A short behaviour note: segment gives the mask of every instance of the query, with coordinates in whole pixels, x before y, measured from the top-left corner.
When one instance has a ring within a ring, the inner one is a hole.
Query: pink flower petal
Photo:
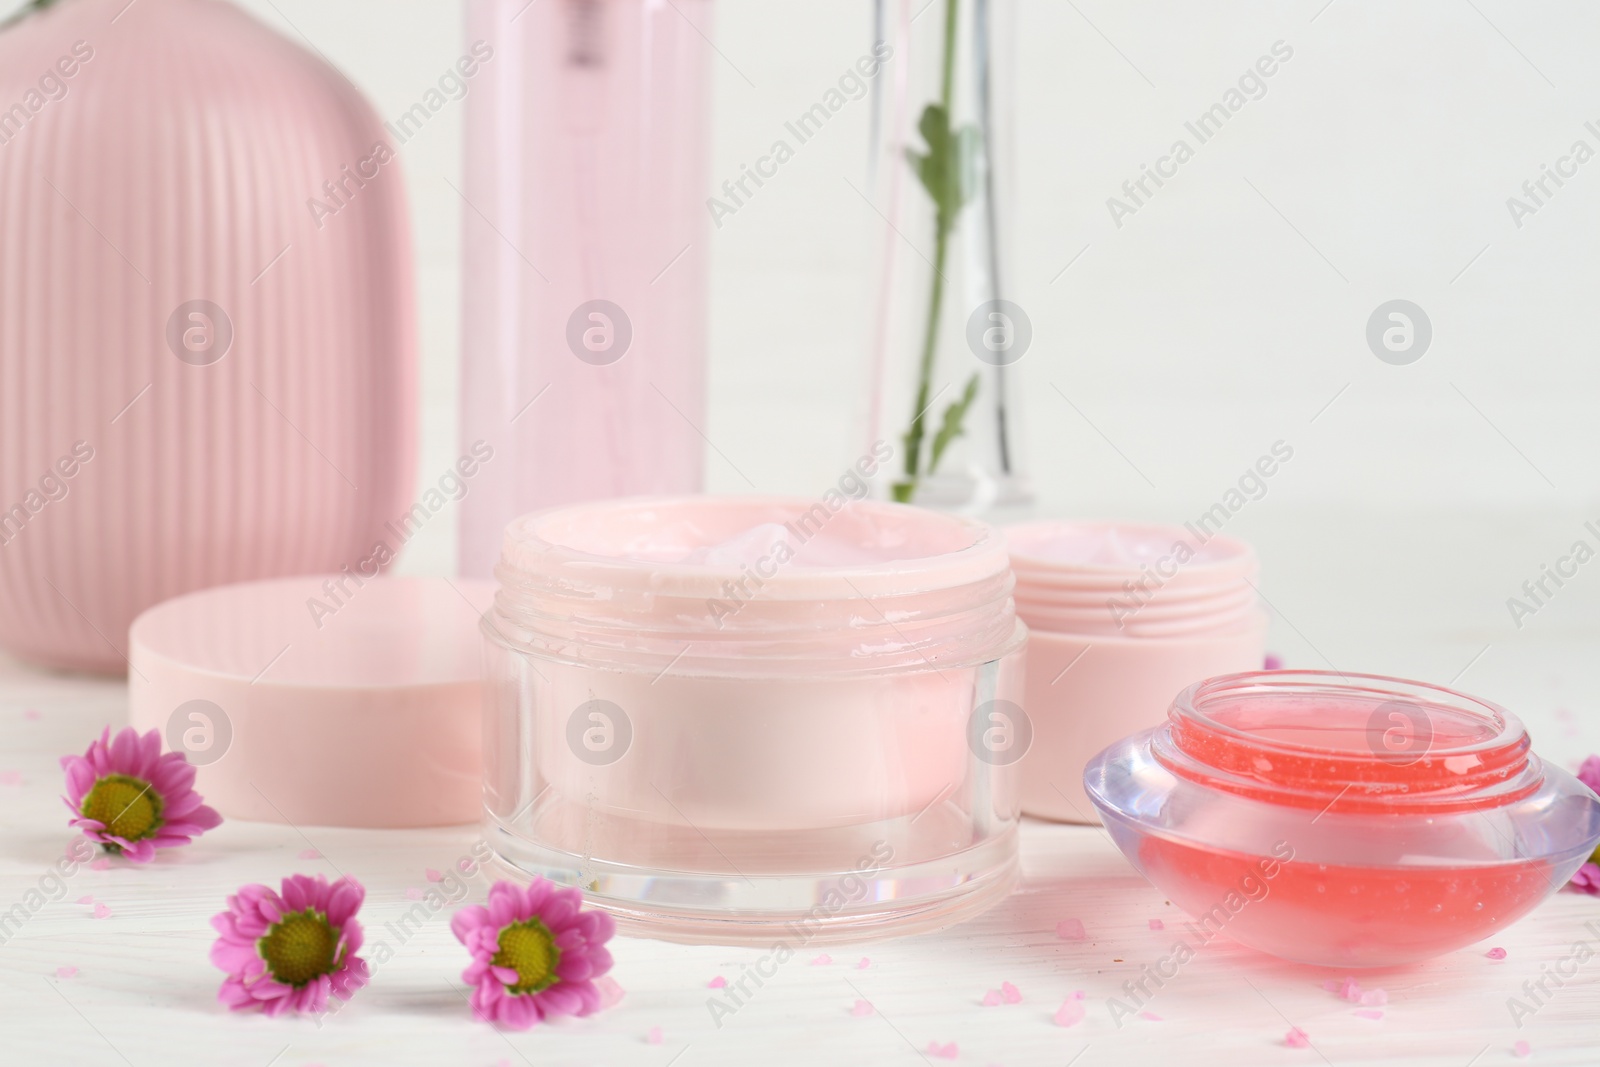
[[[435,883],[440,882],[443,876],[441,872],[432,868],[425,868],[425,877],[427,881]]]
[[[651,1028],[646,1035],[646,1039],[649,1044],[656,1045],[662,1044],[664,1039],[663,1031],[661,1027],[657,1026]]]
[[[21,771],[11,770],[0,771],[0,785],[20,785],[22,781]]]
[[[87,894],[77,899],[76,903],[83,905],[90,905],[94,903],[94,899],[93,895]]]
[[[134,769],[140,764],[139,739],[137,732],[130,727],[118,732],[111,742],[109,756],[113,766],[130,770]]]
[[[1021,1003],[1022,997],[1019,988],[1008,981],[1002,983],[1001,990],[1001,994],[1005,1002],[1009,1004]]]
[[[1151,1011],[1140,1012],[1139,1017],[1151,1021],[1164,1021],[1163,1017]]]
[[[1577,770],[1576,775],[1581,782],[1596,792],[1600,792],[1600,755],[1591,755],[1585,759]]]
[[[727,984],[725,977],[718,975],[707,982],[707,987],[715,989],[725,988]]]
[[[1526,1040],[1519,1040],[1513,1046],[1513,1053],[1520,1058],[1525,1058],[1531,1055],[1531,1048],[1529,1044]]]
[[[317,849],[311,848],[307,848],[298,853],[298,858],[302,860],[314,860],[321,859],[322,855]]]
[[[810,965],[817,966],[829,965],[833,962],[831,957],[825,953],[817,956],[810,960]]]
[[[1380,988],[1362,991],[1358,1002],[1367,1007],[1383,1005],[1389,1001],[1386,991]]]
[[[1382,1019],[1384,1014],[1382,1011],[1371,1009],[1361,1009],[1354,1012],[1356,1016],[1373,1020]]]
[[[871,965],[870,959],[866,957],[862,957],[855,966],[857,970],[863,970],[868,969]]]
[[[512,893],[509,886],[507,892],[497,892],[507,883],[497,882],[491,889],[487,904],[490,919],[493,926],[500,928],[525,917],[518,914],[521,908],[520,898]]]
[[[1164,930],[1164,921],[1160,919],[1150,919],[1148,925],[1150,930],[1157,931]]]
[[[1085,1009],[1081,999],[1075,995],[1064,1001],[1053,1017],[1055,1024],[1064,1027],[1071,1027],[1082,1021],[1085,1016]]]
[[[1058,939],[1079,941],[1087,939],[1087,933],[1081,920],[1074,918],[1059,921],[1056,925],[1056,934]]]
[[[93,917],[97,919],[104,919],[110,917],[112,913],[110,908],[106,905],[101,903],[94,904]]]
[[[1369,1001],[1364,999],[1366,995],[1352,976],[1347,976],[1341,981],[1331,980],[1324,982],[1324,988],[1350,1002],[1371,1004],[1378,1003],[1387,1003],[1387,994],[1381,989],[1370,991],[1371,995],[1379,999]]]
[[[1572,877],[1566,888],[1591,895],[1600,895],[1600,864],[1593,862],[1585,862],[1578,869]]]
[[[989,990],[984,995],[981,1001],[982,1005],[990,1007],[999,1005],[1002,1001],[1000,992],[995,990]]]
[[[1494,947],[1487,951],[1486,958],[1493,960],[1502,960],[1507,958],[1507,953],[1504,948]]]
[[[930,1041],[926,1050],[929,1055],[947,1059],[956,1059],[959,1053],[957,1045],[954,1041],[941,1046],[937,1041]]]
[[[410,900],[419,901],[423,899],[424,893],[421,889],[414,887],[410,887],[405,890],[405,897]]]
[[[74,757],[65,769],[68,794],[68,808],[78,814],[82,801],[94,785],[95,777],[92,767],[83,759]]]
[[[1284,1039],[1285,1045],[1292,1048],[1306,1048],[1311,1046],[1308,1035],[1298,1027],[1294,1027],[1287,1032]]]
[[[139,738],[138,747],[138,764],[142,777],[150,777],[157,763],[161,758],[161,750],[162,740],[158,731],[152,730]]]
[[[874,1014],[874,1008],[867,1000],[857,999],[851,1009],[851,1015],[854,1017],[865,1017]]]
[[[68,979],[76,976],[80,972],[76,966],[69,965],[65,965],[57,968],[56,973],[57,977],[63,979]]]
[[[336,926],[343,927],[358,911],[365,898],[365,889],[360,883],[348,878],[342,877],[330,885],[320,900],[321,906],[329,921]]]
[[[598,993],[598,1007],[602,1009],[612,1007],[623,999],[625,992],[620,985],[612,978],[607,976],[599,979],[593,983]]]
[[[109,859],[105,857],[94,859],[89,865],[90,869],[96,871],[104,871],[110,868],[111,864]]]

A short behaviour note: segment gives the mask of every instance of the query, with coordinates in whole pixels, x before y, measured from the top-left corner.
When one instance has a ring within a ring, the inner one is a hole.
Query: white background
[[[1268,587],[1293,588],[1296,571],[1354,560],[1347,590],[1391,616],[1426,610],[1408,596],[1406,574],[1448,567],[1463,587],[1451,619],[1514,635],[1505,600],[1599,518],[1600,364],[1593,358],[1600,160],[1589,163],[1518,229],[1505,201],[1583,137],[1600,150],[1584,122],[1600,119],[1600,9],[1577,2],[1517,5],[1501,0],[1111,3],[1106,0],[1022,0],[1015,75],[1021,90],[1012,278],[1036,337],[1022,364],[1028,457],[1043,514],[1188,519],[1212,505],[1276,439],[1291,443],[1296,458],[1229,527],[1262,547]],[[859,451],[867,380],[864,364],[877,218],[851,187],[865,166],[868,106],[853,103],[745,208],[712,230],[710,440],[765,492],[819,493]],[[758,154],[868,46],[870,0],[722,0],[715,15],[713,173],[720,181]],[[445,0],[240,0],[261,18],[337,63],[390,119],[414,103],[465,49],[462,3]],[[403,148],[419,260],[425,413],[419,484],[454,459],[459,339],[460,103],[453,103]],[[1145,207],[1116,227],[1105,202],[1158,156],[1255,61],[1282,40],[1294,57]],[[1378,361],[1364,342],[1368,315],[1395,297],[1417,302],[1432,320],[1433,344],[1419,363],[1399,368]],[[440,522],[408,545],[404,571],[446,573],[454,560],[454,530]],[[1552,630],[1587,617],[1578,602],[1600,603],[1600,576],[1582,575],[1529,625]],[[743,492],[744,479],[708,449],[707,488]],[[1341,545],[1390,542],[1389,564]]]
[[[1275,440],[1291,443],[1296,457],[1228,527],[1262,549],[1264,591],[1280,614],[1273,641],[1294,665],[1397,671],[1447,682],[1465,666],[1369,636],[1447,631],[1488,649],[1473,672],[1514,672],[1518,646],[1530,637],[1585,641],[1600,603],[1600,562],[1518,630],[1505,602],[1599,518],[1600,364],[1593,358],[1600,160],[1593,161],[1518,229],[1505,201],[1560,156],[1600,113],[1600,11],[1588,4],[1459,0],[1209,3],[1030,0],[1020,4],[1018,218],[1012,274],[1036,335],[1022,364],[1028,456],[1043,514],[1190,519],[1212,505]],[[763,491],[819,493],[860,450],[875,215],[850,187],[864,168],[868,108],[852,104],[751,203],[708,235],[712,243],[711,387],[706,436]],[[735,175],[867,47],[868,0],[723,0],[715,20],[713,176]],[[389,118],[409,107],[464,49],[461,5],[443,0],[246,0],[251,10],[339,64]],[[404,147],[422,285],[425,418],[419,479],[435,477],[455,456],[458,337],[460,111],[454,103]],[[1116,228],[1105,202],[1174,140],[1279,39],[1294,57],[1146,206]],[[1416,301],[1432,320],[1434,342],[1420,362],[1402,368],[1381,363],[1365,345],[1365,323],[1378,304],[1397,297]],[[445,574],[452,565],[454,529],[438,522],[408,547],[402,570]],[[1368,634],[1332,624],[1312,572],[1339,572],[1328,592]],[[707,486],[714,492],[746,491],[744,479],[708,449]]]

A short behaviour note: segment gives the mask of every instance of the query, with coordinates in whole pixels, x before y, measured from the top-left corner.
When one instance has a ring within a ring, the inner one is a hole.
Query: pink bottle
[[[124,671],[129,623],[143,608],[188,591],[238,580],[357,567],[409,504],[415,447],[416,352],[410,242],[402,178],[382,123],[349,82],[318,58],[222,0],[71,0],[23,16],[0,32],[0,599],[0,645],[46,665]]]
[[[467,39],[491,41],[496,52],[466,102],[462,441],[486,441],[497,450],[461,506],[460,569],[468,576],[491,575],[508,521],[545,506],[613,496],[697,492],[702,485],[706,335],[708,70],[712,57],[709,0],[546,0],[470,0]]]

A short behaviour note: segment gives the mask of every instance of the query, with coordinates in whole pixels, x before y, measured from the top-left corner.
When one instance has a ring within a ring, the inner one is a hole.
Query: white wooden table
[[[1600,900],[1564,892],[1495,940],[1413,969],[1356,977],[1387,992],[1387,1004],[1365,1009],[1323,988],[1343,974],[1281,963],[1221,939],[1207,946],[1145,1007],[1156,1016],[1114,1025],[1107,1001],[1170,947],[1180,915],[1132,870],[1098,829],[1030,823],[1024,833],[1025,882],[1018,892],[984,917],[939,934],[827,951],[832,963],[813,963],[822,950],[803,950],[719,1028],[706,1007],[715,975],[734,980],[762,951],[617,939],[615,979],[628,991],[620,1004],[595,1017],[505,1035],[472,1020],[458,977],[466,961],[443,912],[402,945],[386,927],[411,906],[428,868],[445,869],[473,846],[474,828],[404,833],[305,828],[234,822],[148,866],[82,871],[0,948],[0,1063],[281,1066],[423,1063],[468,1065],[793,1063],[1150,1064],[1299,1064],[1396,1063],[1450,1067],[1600,1063],[1600,954],[1585,964],[1519,1030],[1506,1003],[1585,938],[1600,950],[1584,921],[1600,922]],[[1337,627],[1311,609],[1351,578],[1341,568],[1287,573],[1267,591],[1282,612],[1274,642],[1294,666],[1316,665],[1322,650],[1346,667],[1406,668],[1441,681],[1473,661],[1462,686],[1515,705],[1546,756],[1570,765],[1600,741],[1589,710],[1600,703],[1592,636],[1547,624],[1543,638],[1508,637],[1490,591],[1471,610],[1450,600],[1452,565],[1435,557],[1440,577],[1427,624],[1409,615],[1403,654],[1380,617],[1345,610]],[[206,958],[213,935],[206,921],[242,882],[273,882],[291,871],[350,873],[366,884],[368,947],[386,939],[397,951],[349,1006],[324,1022],[229,1015],[214,999],[220,976]],[[21,899],[70,840],[56,759],[127,716],[123,685],[43,674],[0,659],[0,911]],[[1086,1017],[1068,1029],[1052,1021],[1059,1006],[1081,990]],[[1008,981],[1021,990],[1021,1003],[983,1007],[983,996]],[[1085,940],[1061,940],[1055,926],[1065,919],[1081,919]],[[1309,1034],[1311,1048],[1285,1046],[1291,1025]],[[929,1042],[956,1045],[954,1061],[928,1053]],[[1362,590],[1345,589],[1339,602],[1359,606]],[[862,998],[876,1007],[870,1016],[851,1013]],[[1504,961],[1485,957],[1494,945],[1507,950]],[[111,911],[96,919],[89,897]]]

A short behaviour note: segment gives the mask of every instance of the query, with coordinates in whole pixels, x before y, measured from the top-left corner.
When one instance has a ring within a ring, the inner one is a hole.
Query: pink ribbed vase
[[[402,178],[382,123],[357,91],[327,64],[223,0],[63,0],[0,31],[0,643],[22,657],[63,668],[126,670],[127,628],[137,612],[168,597],[224,582],[355,567],[386,537],[381,524],[407,509],[416,443],[416,336],[410,240]]]

